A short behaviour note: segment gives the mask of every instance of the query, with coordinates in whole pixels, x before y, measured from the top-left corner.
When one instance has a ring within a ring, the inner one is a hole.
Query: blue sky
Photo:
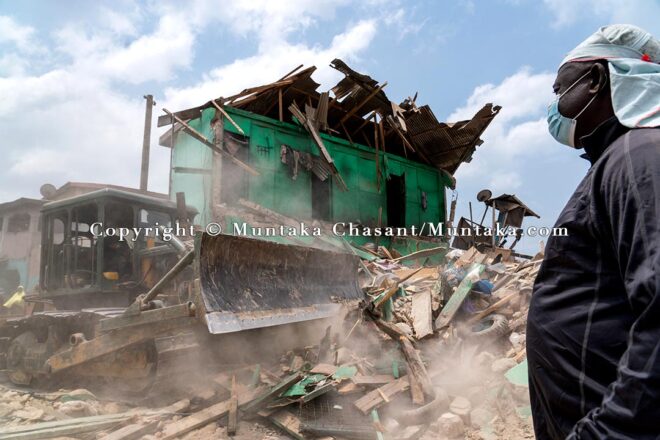
[[[23,196],[37,197],[40,184],[49,182],[59,186],[69,180],[104,182],[136,186],[139,181],[139,162],[143,114],[143,94],[152,93],[159,106],[177,110],[257,84],[273,81],[300,63],[320,67],[315,76],[325,89],[341,77],[327,66],[331,59],[341,57],[357,70],[389,83],[385,91],[395,102],[419,91],[418,103],[428,103],[440,120],[451,121],[468,118],[487,101],[502,105],[503,110],[483,136],[485,143],[458,172],[459,213],[466,214],[468,201],[473,201],[475,216],[482,215],[474,194],[484,187],[496,193],[514,193],[543,216],[536,224],[550,226],[588,167],[577,152],[554,142],[545,127],[545,113],[556,68],[565,53],[602,25],[618,22],[636,24],[660,36],[660,0],[564,0],[418,1],[372,0],[350,2],[345,0],[165,1],[136,2],[124,0],[110,2],[25,0],[20,2],[0,1],[0,154],[3,171],[0,175],[0,202]],[[157,146],[154,134],[149,189],[167,191],[168,151]],[[522,248],[532,253],[537,245],[530,238]]]

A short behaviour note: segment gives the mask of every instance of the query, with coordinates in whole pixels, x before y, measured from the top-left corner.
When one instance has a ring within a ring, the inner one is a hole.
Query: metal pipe
[[[184,256],[188,250],[184,243],[177,237],[173,234],[170,234],[170,239],[166,242],[170,245],[176,250],[179,255]],[[165,227],[163,225],[159,225],[158,227],[161,233],[164,234]]]
[[[142,299],[142,303],[146,304],[157,296],[161,289],[182,271],[186,267],[194,260],[195,251],[191,250],[183,256],[163,277],[149,290]]]
[[[152,119],[152,108],[155,104],[152,95],[145,95],[144,98],[146,99],[145,118],[142,152],[140,183],[140,191],[146,191],[148,186],[148,179],[150,148],[151,129]]]
[[[489,208],[487,204],[484,212],[482,216],[482,218],[479,224],[482,226]]]
[[[76,346],[84,342],[86,342],[86,339],[83,333],[75,333],[71,335],[70,334],[69,342],[71,346]]]

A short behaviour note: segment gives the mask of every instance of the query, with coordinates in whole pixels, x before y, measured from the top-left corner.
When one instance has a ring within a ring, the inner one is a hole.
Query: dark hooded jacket
[[[567,236],[553,236],[548,240],[545,257],[535,284],[528,316],[527,342],[532,410],[537,439],[629,439],[640,440],[660,438],[660,245],[660,128],[626,129],[613,117],[581,140],[592,166],[561,213],[555,227],[567,229]]]

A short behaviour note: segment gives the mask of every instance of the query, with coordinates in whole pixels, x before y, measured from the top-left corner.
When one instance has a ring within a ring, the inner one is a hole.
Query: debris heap
[[[359,305],[347,304],[344,316],[325,328],[324,336],[316,345],[302,346],[273,358],[260,359],[258,363],[241,363],[230,353],[223,363],[208,366],[205,375],[183,374],[184,387],[152,389],[148,395],[118,396],[116,390],[54,390],[0,389],[0,439],[59,438],[152,439],[243,438],[428,439],[445,438],[496,439],[533,438],[528,397],[524,330],[532,284],[541,262],[542,253],[527,261],[501,261],[501,257],[482,253],[473,248],[463,251],[437,247],[401,256],[381,245],[353,249],[364,256],[361,277],[365,298]]]

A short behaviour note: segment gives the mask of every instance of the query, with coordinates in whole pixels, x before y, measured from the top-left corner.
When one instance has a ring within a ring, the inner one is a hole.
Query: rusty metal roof
[[[438,121],[428,105],[423,106],[416,112],[404,112],[407,131],[411,138],[413,144],[435,167],[443,169],[452,174],[454,173],[462,162],[469,162],[473,153],[481,143],[480,136],[500,110],[500,107],[487,104],[470,120],[462,121],[452,124],[442,123]]]

